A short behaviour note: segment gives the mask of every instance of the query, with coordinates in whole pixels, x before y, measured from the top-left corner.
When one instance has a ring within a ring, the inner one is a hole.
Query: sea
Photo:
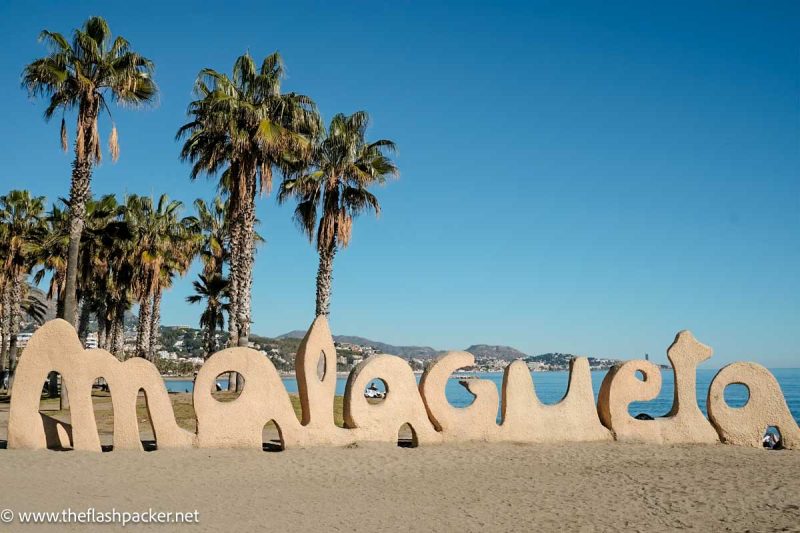
[[[674,390],[674,377],[671,369],[662,369],[662,388],[657,398],[646,402],[634,402],[629,405],[629,412],[633,416],[643,413],[655,417],[667,415],[672,406]],[[567,371],[561,372],[533,372],[534,388],[540,400],[546,404],[556,404],[566,395],[569,376]],[[781,369],[769,369],[778,381],[793,417],[800,423],[800,368]],[[459,382],[459,378],[452,377],[448,382],[445,391],[447,399],[455,407],[465,407],[471,404],[474,398]],[[706,416],[706,400],[709,386],[717,371],[713,369],[697,369],[697,400],[700,408]],[[725,389],[725,399],[731,407],[740,407],[745,405],[749,397],[748,388],[742,385],[732,384]],[[190,380],[167,380],[166,385],[170,392],[192,392],[194,383]],[[472,373],[468,375],[494,382],[500,391],[503,375],[500,371],[489,373]],[[606,371],[591,372],[594,394],[596,399]],[[293,377],[284,377],[283,382],[288,393],[298,393],[297,380]],[[344,395],[346,377],[339,377],[337,381],[336,395]],[[384,391],[384,383],[375,379],[374,383],[379,390]],[[226,386],[227,380],[219,380],[220,386]]]

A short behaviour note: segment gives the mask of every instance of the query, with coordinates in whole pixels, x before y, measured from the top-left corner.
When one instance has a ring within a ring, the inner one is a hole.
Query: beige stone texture
[[[399,429],[406,423],[410,425],[413,431],[413,444],[436,443],[442,440],[428,419],[423,401],[417,386],[414,374],[407,362],[399,357],[388,355],[377,355],[368,358],[354,368],[347,380],[343,406],[345,426],[349,428],[351,441],[397,442]],[[386,384],[386,397],[378,403],[370,403],[364,396],[364,392],[369,383],[376,379],[380,379]]]
[[[305,428],[305,445],[345,444],[351,441],[352,437],[348,431],[335,425],[334,418],[334,402],[337,378],[337,354],[327,319],[323,316],[319,316],[314,321],[299,346],[295,361],[296,374],[302,410],[302,424]]]
[[[448,352],[434,360],[423,374],[419,386],[428,416],[436,429],[446,441],[482,440],[486,441],[497,440],[499,429],[496,421],[499,404],[499,397],[496,385],[489,380],[469,379],[460,382],[474,397],[474,401],[468,407],[458,408],[451,405],[445,396],[445,387],[452,373],[461,368],[474,366],[474,355],[467,352]]]
[[[687,443],[715,443],[719,441],[717,433],[699,409],[696,396],[696,368],[699,363],[712,357],[712,349],[696,341],[690,331],[680,331],[666,353],[673,368],[675,388],[672,408],[666,416],[649,421],[635,419],[628,413],[628,405],[634,401],[647,401],[657,398],[662,382],[660,369],[651,362],[638,360],[626,362],[611,369],[603,381],[598,399],[598,412],[604,425],[613,431],[616,439],[622,441],[664,444]],[[636,377],[636,371],[641,371],[644,376],[644,382]]]
[[[500,440],[518,442],[564,442],[609,441],[614,440],[611,431],[602,425],[596,409],[592,387],[590,366],[587,358],[579,357],[570,361],[570,372],[568,389],[562,400],[553,405],[546,405],[539,400],[534,387],[534,381],[526,364],[518,359],[505,368],[502,390],[502,420],[499,433]]]
[[[766,368],[755,363],[737,362],[722,368],[713,379],[708,392],[707,407],[710,420],[724,443],[744,446],[761,447],[767,426],[777,427],[780,432],[783,447],[789,449],[800,449],[800,430],[789,409],[777,380]],[[725,388],[731,384],[743,384],[749,389],[749,400],[744,406],[737,408],[729,406],[724,398]]]
[[[139,390],[144,389],[158,448],[180,448],[192,446],[194,436],[177,425],[165,385],[156,367],[144,359],[132,359],[123,363],[104,350],[84,350],[73,327],[63,320],[53,320],[41,327],[31,339],[22,356],[16,371],[14,391],[9,415],[8,444],[10,448],[41,449],[59,441],[63,447],[63,427],[59,439],[52,439],[52,425],[39,414],[39,405],[42,386],[51,370],[59,372],[70,397],[71,445],[76,450],[101,451],[91,396],[92,387],[96,379],[102,377],[109,385],[114,413],[114,449],[141,449],[136,412],[136,401]]]
[[[257,351],[249,348],[237,347],[223,350],[210,357],[201,368],[196,378],[193,395],[193,402],[197,419],[197,442],[200,447],[213,448],[247,448],[262,449],[262,429],[271,419],[278,426],[283,445],[287,448],[304,445],[305,432],[295,414],[289,396],[277,371],[269,359]],[[236,400],[224,402],[215,399],[211,394],[218,376],[229,372],[236,372],[243,375],[245,380],[244,389]]]

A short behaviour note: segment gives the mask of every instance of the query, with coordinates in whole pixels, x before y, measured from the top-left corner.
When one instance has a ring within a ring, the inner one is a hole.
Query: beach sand
[[[125,510],[199,511],[199,525],[181,527],[164,525],[127,526],[129,531],[399,531],[669,531],[681,528],[702,531],[800,531],[800,453],[718,446],[650,446],[615,443],[551,445],[472,444],[428,446],[412,449],[381,445],[272,452],[224,450],[157,451],[148,453],[118,452],[104,453],[0,450],[1,507],[21,511],[58,511],[65,509]],[[110,526],[6,526],[0,525],[0,531],[111,531]]]
[[[741,448],[726,445],[704,446],[662,446],[615,443],[594,444],[532,445],[469,443],[406,448],[389,445],[361,445],[350,448],[320,448],[274,452],[235,450],[201,450],[106,453],[0,450],[0,510],[39,511],[85,510],[92,507],[100,511],[199,511],[199,525],[129,525],[125,531],[397,531],[671,531],[679,528],[700,531],[800,531],[800,452]],[[0,531],[120,531],[108,524],[42,526],[0,523]],[[103,444],[110,444],[113,428],[108,398],[96,392],[95,411]],[[189,395],[170,395],[181,426],[195,429]],[[0,401],[0,445],[5,444],[9,403]],[[153,438],[141,399],[140,430],[143,439]],[[69,420],[51,399],[41,404],[48,414]],[[267,428],[264,441],[277,437]],[[335,417],[341,419],[339,397]]]

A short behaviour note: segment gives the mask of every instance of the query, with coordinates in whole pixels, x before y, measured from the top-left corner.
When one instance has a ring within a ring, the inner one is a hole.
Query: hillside
[[[397,346],[357,336],[347,335],[334,335],[334,340],[337,342],[373,347],[380,352],[400,356],[406,358],[429,359],[435,357],[441,353],[441,352],[433,348],[425,346]],[[294,330],[277,337],[278,340],[291,339],[302,339],[306,332],[301,330]]]
[[[513,347],[501,345],[473,344],[464,350],[475,355],[476,367],[484,370],[499,371],[512,360],[523,359],[533,370],[566,370],[575,355],[564,353],[548,353],[530,356]],[[337,354],[347,360],[339,370],[346,370],[363,358],[371,353],[358,347],[371,348],[378,352],[395,355],[408,359],[429,360],[445,353],[432,347],[409,345],[398,346],[353,335],[335,335],[334,340],[340,345],[337,350]],[[264,350],[279,370],[290,371],[294,369],[294,358],[305,331],[295,330],[273,338],[251,334],[250,339],[256,349]],[[161,326],[161,341],[165,349],[183,357],[202,355],[202,336],[200,330],[184,326]],[[620,361],[615,359],[588,357],[590,366],[593,370],[609,368]],[[225,332],[220,332],[220,341],[223,345],[227,336]]]
[[[465,351],[474,355],[476,359],[492,359],[512,361],[518,359],[524,359],[527,355],[511,346],[492,345],[478,344],[468,347]]]

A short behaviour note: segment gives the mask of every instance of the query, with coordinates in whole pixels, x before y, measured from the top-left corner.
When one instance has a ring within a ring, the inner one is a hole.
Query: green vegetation
[[[316,299],[316,315],[329,315],[333,265],[335,255],[339,248],[347,247],[351,238],[353,219],[365,210],[372,209],[377,216],[381,211],[377,197],[368,190],[369,186],[385,183],[386,178],[398,175],[398,169],[385,154],[394,152],[396,148],[392,141],[384,139],[367,143],[365,136],[369,120],[368,113],[361,111],[348,116],[337,114],[332,120],[326,134],[311,148],[311,154],[307,166],[282,183],[279,195],[279,202],[294,196],[297,201],[294,217],[299,227],[312,242],[316,240],[316,245],[319,256]]]
[[[329,315],[333,256],[350,242],[354,218],[365,210],[380,211],[378,198],[368,189],[399,173],[389,156],[396,148],[391,140],[366,141],[369,118],[365,111],[334,115],[327,130],[312,97],[283,90],[284,64],[276,51],[259,63],[247,53],[234,60],[230,75],[207,68],[200,69],[194,85],[195,98],[188,106],[188,120],[176,133],[183,143],[178,157],[190,164],[189,177],[209,176],[218,180],[220,195],[209,203],[196,199],[193,213],[185,217],[183,204],[161,195],[156,198],[139,195],[91,197],[90,187],[93,169],[102,159],[99,116],[111,116],[112,103],[141,108],[157,97],[153,62],[138,53],[125,38],[113,36],[104,18],[91,17],[70,38],[46,29],[39,35],[48,52],[23,68],[22,85],[30,95],[46,99],[45,120],[61,114],[61,148],[68,150],[67,115],[76,118],[69,200],[56,202],[46,213],[44,198],[22,190],[11,191],[0,200],[0,369],[14,370],[22,319],[42,321],[47,310],[28,284],[50,280],[45,297],[54,304],[57,315],[75,325],[82,340],[95,329],[99,346],[121,359],[131,356],[148,358],[170,373],[185,370],[179,362],[159,361],[156,346],[176,347],[178,353],[208,356],[223,346],[247,346],[251,341],[269,353],[280,370],[291,370],[297,341],[266,339],[251,335],[251,289],[255,246],[264,241],[256,231],[255,202],[258,195],[269,195],[275,175],[281,179],[279,200],[297,199],[295,218],[303,232],[316,244],[319,255],[316,306],[317,315]],[[176,277],[185,275],[196,258],[203,267],[188,303],[205,304],[199,319],[202,335],[160,327],[161,298]],[[135,346],[126,351],[126,313],[138,305]],[[118,132],[112,121],[108,149],[114,162],[119,156]],[[352,362],[353,353],[341,353]],[[51,380],[54,396],[57,381]]]
[[[68,249],[65,276],[63,318],[74,324],[78,305],[78,278],[80,245],[85,224],[86,204],[90,197],[90,185],[93,165],[99,163],[102,157],[98,127],[99,115],[105,111],[111,117],[110,102],[116,102],[129,107],[144,105],[155,100],[157,89],[152,77],[153,62],[133,51],[129,42],[118,35],[114,40],[105,19],[92,16],[81,29],[74,30],[72,42],[68,41],[62,34],[45,30],[40,33],[40,40],[49,48],[49,54],[28,64],[23,71],[23,85],[32,96],[44,96],[50,99],[43,116],[48,121],[61,110],[61,144],[64,151],[68,150],[68,137],[65,116],[66,112],[77,109],[76,132],[68,215]],[[109,138],[109,150],[114,161],[119,157],[118,133],[114,125]]]

